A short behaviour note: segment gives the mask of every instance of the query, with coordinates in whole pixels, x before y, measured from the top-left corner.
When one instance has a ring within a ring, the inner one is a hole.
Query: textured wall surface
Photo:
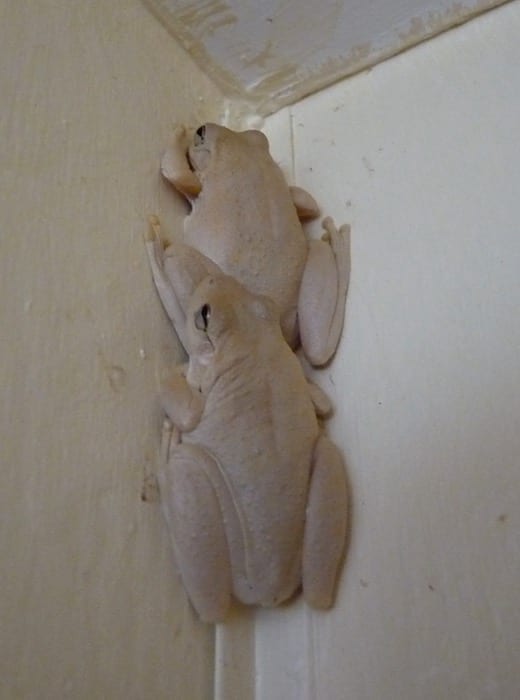
[[[0,2],[0,152],[0,389],[0,698],[125,698],[208,698],[213,692],[213,630],[195,621],[175,574],[158,504],[141,501],[142,479],[154,470],[161,421],[155,397],[160,373],[178,357],[178,347],[153,290],[142,239],[148,214],[160,210],[171,229],[179,225],[185,209],[158,179],[158,160],[174,119],[191,123],[219,115],[221,96],[138,0]]]

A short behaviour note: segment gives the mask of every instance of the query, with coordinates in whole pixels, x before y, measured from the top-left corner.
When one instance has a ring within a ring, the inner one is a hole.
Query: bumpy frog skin
[[[173,286],[183,319],[181,335],[189,356],[188,364],[179,367],[162,392],[162,403],[168,417],[163,428],[163,465],[159,477],[162,505],[173,543],[176,560],[188,595],[202,620],[209,622],[223,621],[233,598],[250,605],[274,606],[289,598],[302,586],[304,598],[311,607],[326,608],[333,604],[335,588],[345,545],[347,522],[347,491],[344,465],[338,449],[322,432],[316,417],[331,410],[328,399],[317,387],[307,382],[298,360],[282,336],[277,306],[268,298],[252,294],[233,278],[222,274],[212,261],[182,243],[168,248],[169,276],[164,282]],[[154,218],[147,246],[154,277],[164,276],[164,252],[160,241],[158,220]]]
[[[236,132],[214,124],[206,124],[197,130],[190,146],[184,127],[178,127],[174,133],[174,142],[162,159],[162,173],[191,203],[192,209],[184,223],[184,242],[217,263],[224,273],[232,276],[254,293],[269,296],[280,308],[282,330],[287,341],[294,349],[300,341],[306,358],[315,366],[326,364],[335,352],[342,330],[350,267],[349,226],[343,226],[338,231],[329,217],[323,221],[325,232],[321,240],[308,241],[299,220],[316,217],[319,213],[315,200],[303,189],[288,186],[280,169],[270,155],[267,138],[259,131]],[[176,328],[180,326],[173,290],[166,286],[161,293],[162,301]]]

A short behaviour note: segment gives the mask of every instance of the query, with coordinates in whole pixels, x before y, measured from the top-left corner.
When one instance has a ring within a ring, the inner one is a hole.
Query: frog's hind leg
[[[159,482],[162,507],[172,540],[176,561],[191,602],[203,621],[214,623],[224,620],[229,608],[231,597],[231,567],[228,547],[219,500],[213,483],[212,474],[218,471],[215,461],[207,452],[198,446],[186,444],[169,444],[166,426],[163,436],[163,455],[167,457],[167,463],[159,474]]]
[[[298,318],[300,337],[303,350],[309,361],[316,366],[324,365],[331,359],[339,342],[344,320],[345,306],[350,274],[350,228],[347,224],[337,229],[332,220],[328,217],[323,220],[324,233],[321,240],[310,241],[308,258],[302,280],[298,304]]]
[[[306,601],[312,607],[326,609],[333,604],[337,580],[345,549],[348,519],[348,496],[346,476],[342,456],[335,444],[322,434],[315,445],[313,460],[313,469],[310,483],[304,536],[302,570],[303,593]]]

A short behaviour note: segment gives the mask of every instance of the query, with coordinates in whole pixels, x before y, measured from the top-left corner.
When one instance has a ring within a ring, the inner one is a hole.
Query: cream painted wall
[[[520,2],[515,2],[279,113],[266,122],[274,151],[296,182],[314,193],[326,213],[352,224],[352,279],[342,345],[331,367],[315,375],[337,406],[329,431],[346,454],[353,495],[352,541],[336,608],[326,615],[308,611],[302,604],[257,614],[247,654],[235,659],[238,666],[250,665],[257,700],[345,700],[517,700],[520,686],[520,372],[520,137]],[[232,632],[221,633],[221,654],[232,655]]]
[[[0,698],[79,699],[209,698],[213,691],[213,630],[195,620],[172,566],[170,551],[158,504],[141,501],[142,479],[154,471],[161,419],[156,399],[159,373],[178,357],[178,347],[153,290],[142,239],[148,214],[159,211],[171,228],[179,225],[185,209],[160,181],[157,163],[174,119],[191,123],[221,116],[222,97],[138,0],[72,2],[20,0],[0,3],[0,199],[0,385],[3,391],[0,412]]]

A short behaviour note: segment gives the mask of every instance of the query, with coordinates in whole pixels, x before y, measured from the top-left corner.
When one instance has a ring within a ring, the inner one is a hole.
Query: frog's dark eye
[[[194,322],[197,329],[204,331],[206,331],[208,327],[210,316],[211,318],[211,308],[209,304],[204,304],[195,314]]]
[[[197,145],[204,142],[205,137],[206,129],[205,125],[201,125],[196,131],[195,139],[194,140]]]

